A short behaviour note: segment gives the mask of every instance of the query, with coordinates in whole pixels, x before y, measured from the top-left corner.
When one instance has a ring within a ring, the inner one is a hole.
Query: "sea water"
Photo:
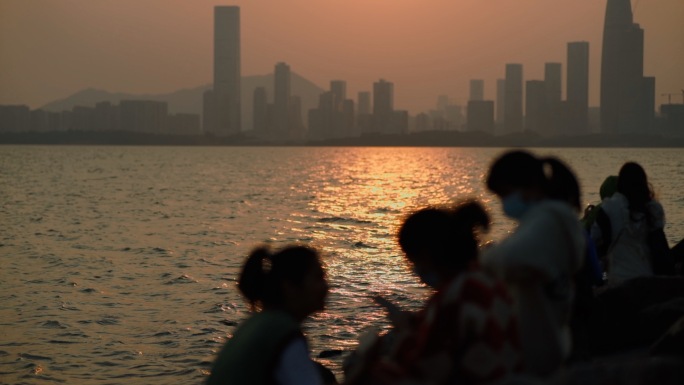
[[[513,224],[502,215],[499,202],[483,186],[488,165],[503,149],[458,148],[172,147],[0,146],[0,384],[134,384],[203,383],[216,353],[240,321],[250,314],[234,284],[241,264],[252,247],[263,244],[279,247],[292,242],[311,244],[322,251],[331,287],[326,311],[309,318],[304,325],[314,355],[340,375],[342,359],[355,347],[358,334],[369,326],[388,328],[384,312],[368,298],[378,293],[408,309],[417,309],[430,292],[410,273],[397,246],[396,233],[403,217],[414,209],[472,198],[481,200],[492,214],[493,226],[486,240],[497,241],[513,229]],[[600,184],[607,175],[616,174],[625,160],[642,163],[667,214],[666,232],[672,243],[684,237],[684,152],[680,149],[535,149],[536,154],[558,156],[570,165],[581,181],[584,203],[596,203]]]

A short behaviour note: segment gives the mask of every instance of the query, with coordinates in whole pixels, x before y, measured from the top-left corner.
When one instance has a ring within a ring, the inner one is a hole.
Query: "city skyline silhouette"
[[[521,63],[524,67],[524,79],[542,79],[546,62],[565,62],[565,43],[572,41],[589,41],[590,47],[589,106],[598,106],[601,47],[606,1],[558,1],[552,6],[541,0],[521,0],[515,8],[503,0],[484,4],[471,0],[457,2],[429,1],[320,2],[299,0],[273,3],[241,1],[188,3],[176,1],[118,2],[47,2],[38,4],[7,0],[0,3],[0,68],[0,104],[25,104],[35,108],[87,88],[139,94],[148,93],[165,93],[210,83],[212,78],[212,23],[214,5],[236,5],[242,8],[242,71],[245,76],[270,73],[276,62],[286,62],[297,72],[324,89],[330,80],[341,79],[348,81],[348,94],[366,91],[381,77],[396,83],[395,105],[414,114],[433,108],[438,95],[448,95],[455,103],[466,106],[470,79],[485,79],[485,99],[494,99],[497,79],[504,78],[504,63]],[[656,104],[665,102],[665,94],[679,92],[684,76],[677,69],[684,65],[684,52],[681,48],[684,26],[675,21],[684,16],[684,4],[675,0],[664,0],[656,4],[649,2],[633,2],[635,20],[645,32],[644,74],[656,77]]]

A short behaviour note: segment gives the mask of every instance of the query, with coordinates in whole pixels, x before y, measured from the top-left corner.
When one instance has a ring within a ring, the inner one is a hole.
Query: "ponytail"
[[[282,293],[282,285],[286,282],[296,285],[301,285],[311,268],[320,268],[321,264],[318,253],[314,249],[304,246],[288,246],[274,253],[267,248],[261,247],[254,249],[247,258],[243,266],[238,282],[238,288],[255,311],[259,307],[281,304],[283,300]]]
[[[485,209],[477,201],[467,201],[462,203],[453,209],[452,214],[455,229],[453,242],[459,244],[459,252],[462,256],[461,260],[465,264],[464,267],[478,256],[479,252],[479,241],[476,230],[481,229],[485,231],[489,229],[490,219]]]
[[[246,259],[241,272],[238,283],[238,288],[254,310],[259,302],[263,301],[264,294],[268,273],[264,267],[265,261],[270,259],[271,254],[268,248],[262,247],[253,250]]]
[[[539,158],[526,151],[517,150],[508,152],[496,159],[490,168],[487,180],[487,187],[496,194],[502,196],[517,188],[539,188],[547,198],[561,200],[569,204],[577,210],[581,211],[580,192],[579,184],[571,169],[558,159],[553,157]]]
[[[541,159],[544,169],[544,173],[546,180],[546,185],[544,189],[548,198],[560,200],[570,204],[577,212],[581,211],[580,192],[579,184],[573,172],[562,162],[556,158],[550,157]]]

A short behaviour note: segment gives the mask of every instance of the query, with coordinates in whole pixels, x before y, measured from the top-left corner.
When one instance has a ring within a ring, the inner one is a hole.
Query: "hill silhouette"
[[[92,88],[85,89],[67,97],[49,103],[41,107],[42,110],[58,112],[71,109],[76,106],[94,107],[97,102],[108,101],[116,105],[122,100],[130,99],[139,100],[153,100],[167,102],[171,113],[189,113],[202,114],[202,107],[203,93],[212,87],[211,83],[197,87],[184,89],[164,94],[142,94],[118,93]],[[253,92],[258,87],[265,87],[270,103],[273,99],[274,89],[274,82],[273,73],[264,75],[258,75],[246,76],[242,78],[242,121],[243,131],[252,129]],[[317,107],[319,96],[324,90],[305,78],[293,72],[291,81],[292,95],[299,95],[302,100],[302,117],[305,122],[308,110]]]

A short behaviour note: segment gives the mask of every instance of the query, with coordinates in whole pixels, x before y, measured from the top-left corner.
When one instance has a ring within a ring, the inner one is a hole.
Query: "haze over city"
[[[543,79],[545,62],[565,62],[567,41],[586,41],[590,43],[590,105],[598,106],[602,34],[606,2],[602,0],[457,0],[286,0],[215,1],[151,0],[88,1],[84,0],[46,1],[2,0],[0,8],[0,104],[28,104],[32,109],[90,87],[128,93],[160,93],[212,83],[213,58],[213,8],[216,4],[241,6],[242,76],[272,73],[275,62],[286,61],[292,70],[324,88],[333,79],[346,79],[350,94],[369,89],[378,78],[385,78],[395,83],[395,106],[414,113],[433,108],[439,95],[449,95],[457,104],[467,101],[469,79],[485,79],[485,96],[492,99],[496,93],[496,79],[504,77],[505,63],[523,63],[525,79]],[[634,19],[645,31],[644,75],[656,77],[656,104],[667,102],[667,92],[679,103],[684,85],[684,3],[680,0],[633,0]]]

